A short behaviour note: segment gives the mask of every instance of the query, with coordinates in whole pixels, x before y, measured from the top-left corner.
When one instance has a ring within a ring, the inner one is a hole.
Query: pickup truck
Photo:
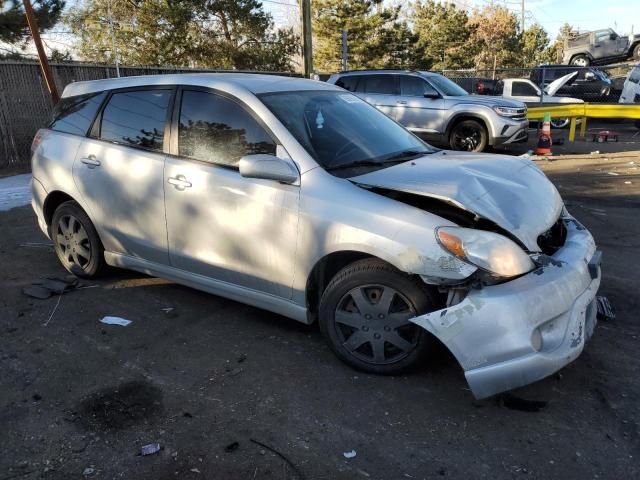
[[[636,60],[640,60],[640,34],[625,36],[620,36],[610,28],[608,29],[597,30],[581,34],[565,40],[563,51],[563,63],[585,67],[597,63],[605,63],[617,60],[625,60],[631,58]]]
[[[494,94],[507,98],[520,101],[530,106],[538,106],[542,104],[575,103],[584,103],[582,99],[560,96],[555,96],[555,93],[566,84],[571,82],[579,73],[575,71],[555,80],[545,87],[544,92],[529,79],[517,78],[508,78],[497,81],[495,87]],[[564,118],[552,118],[551,125],[555,128],[563,128],[568,125],[569,120]]]

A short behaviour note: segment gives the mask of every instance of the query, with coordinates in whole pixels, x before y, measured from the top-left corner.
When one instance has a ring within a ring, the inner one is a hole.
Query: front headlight
[[[535,266],[532,260],[515,242],[501,235],[491,232],[459,227],[438,227],[436,231],[436,236],[440,244],[448,251],[460,258],[484,270],[501,277],[511,277],[523,274],[532,270]]]
[[[513,117],[520,116],[523,114],[521,108],[506,107],[498,106],[494,106],[493,108],[496,113],[501,116],[508,117]]]

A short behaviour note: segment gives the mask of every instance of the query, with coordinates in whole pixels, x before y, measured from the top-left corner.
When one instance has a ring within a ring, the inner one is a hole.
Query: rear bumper
[[[475,397],[483,398],[531,383],[552,374],[578,357],[595,327],[597,309],[594,301],[601,279],[599,255],[595,255],[595,244],[589,232],[573,218],[567,218],[566,222],[568,231],[566,243],[553,257],[541,257],[539,268],[510,282],[471,291],[463,301],[451,307],[414,318],[413,322],[428,330],[441,340],[454,354],[464,369],[466,378]]]

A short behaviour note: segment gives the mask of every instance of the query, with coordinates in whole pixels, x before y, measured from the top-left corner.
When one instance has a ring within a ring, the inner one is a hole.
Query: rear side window
[[[199,91],[191,91],[185,90],[182,95],[178,132],[178,145],[179,155],[196,159],[228,166],[237,166],[241,157],[248,154],[276,154],[276,144],[264,128],[239,104],[220,95]]]
[[[165,125],[168,107],[171,96],[171,90],[141,90],[114,93],[109,100],[103,111],[99,139],[135,146],[153,150],[162,151]]]
[[[361,77],[359,76],[345,76],[338,79],[335,84],[340,87],[352,92],[355,92],[358,81]]]
[[[368,76],[363,76],[357,86],[357,91],[359,92],[377,94],[395,94],[395,75],[366,75]]]
[[[54,119],[48,128],[56,131],[84,136],[86,135],[94,119],[96,114],[106,95],[104,92],[85,95],[63,98],[56,106],[54,113]]]

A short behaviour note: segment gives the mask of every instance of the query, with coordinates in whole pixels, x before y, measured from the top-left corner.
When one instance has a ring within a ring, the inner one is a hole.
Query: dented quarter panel
[[[587,309],[593,309],[592,305],[601,278],[592,279],[587,265],[595,253],[595,244],[590,233],[571,219],[567,224],[568,233],[565,245],[540,268],[522,277],[502,284],[471,290],[463,301],[453,306],[417,317],[412,321],[431,332],[449,348],[463,368],[473,392],[479,398],[521,386],[549,375],[577,357],[584,346],[585,317]],[[536,351],[532,343],[532,336],[535,329],[540,329],[543,341],[541,351]]]
[[[537,237],[556,221],[562,210],[563,202],[556,188],[533,162],[525,159],[495,155],[486,156],[459,152],[439,152],[415,160],[352,178],[358,184],[389,189],[446,200],[493,222],[513,234],[532,252],[539,251]]]

